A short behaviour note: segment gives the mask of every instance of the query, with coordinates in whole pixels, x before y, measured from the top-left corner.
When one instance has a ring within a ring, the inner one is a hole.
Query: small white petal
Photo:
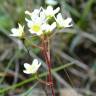
[[[53,11],[53,7],[52,6],[48,6],[47,9],[48,12]]]
[[[58,13],[60,11],[60,7],[59,7],[54,10],[54,14]]]
[[[24,28],[24,26],[22,26],[22,25],[18,23],[19,28],[22,32]]]
[[[32,65],[32,71],[30,72],[35,73],[36,73],[41,65],[41,63],[37,63],[36,65],[36,63],[32,63],[31,67]],[[36,60],[36,62],[37,62],[37,61]]]
[[[11,32],[15,34],[15,33],[19,33],[18,32],[16,28],[12,28],[11,31]]]
[[[56,27],[56,22],[55,22],[51,24],[51,30],[49,31],[53,31]]]
[[[72,22],[72,18],[68,18],[64,20],[64,26],[66,27],[70,27],[74,24],[69,24]]]
[[[46,23],[42,25],[42,30],[46,32],[50,32],[54,30],[56,27],[56,22],[54,22],[50,25]]]
[[[29,29],[29,32],[33,34],[40,35],[44,33],[42,31],[36,32],[31,29]]]
[[[57,14],[57,19],[58,19],[62,18],[62,14],[60,13]]]
[[[59,3],[55,0],[45,0],[45,3],[50,5],[54,5],[53,6],[58,4]]]
[[[25,21],[27,22],[31,21],[29,19],[25,18]]]
[[[40,18],[42,21],[42,23],[45,23],[46,21],[46,16],[43,10],[41,13],[40,11]]]
[[[26,18],[25,17],[25,21],[26,21],[29,28],[33,25],[33,21]]]
[[[23,70],[23,72],[27,74],[31,74],[32,73],[26,70]]]
[[[18,37],[19,36],[19,32],[16,28],[12,28],[11,30],[12,34],[9,35],[11,36]]]
[[[28,11],[25,11],[25,15],[26,14],[30,16],[33,14]]]
[[[38,59],[34,59],[32,63],[33,64],[38,64]]]
[[[31,29],[29,29],[29,32],[33,34],[36,34],[36,32],[35,32]]]
[[[48,26],[49,28],[48,23],[47,25],[46,23],[42,25],[42,30],[44,31],[48,30]]]
[[[44,32],[40,31],[35,34],[39,35],[42,35],[43,33]]]
[[[41,65],[41,61],[38,65],[38,69]]]
[[[16,34],[9,34],[9,36],[18,37],[18,35]]]
[[[32,27],[34,23],[31,21],[30,20],[27,24],[30,29]]]
[[[25,69],[29,68],[31,65],[27,63],[24,63],[24,65]]]

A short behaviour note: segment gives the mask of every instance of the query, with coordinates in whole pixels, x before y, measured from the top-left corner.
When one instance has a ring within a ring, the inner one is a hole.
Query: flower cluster
[[[60,11],[60,7],[59,7],[55,9],[54,10],[52,6],[48,6],[47,9],[42,8],[42,7],[39,9],[35,9],[33,12],[25,11],[25,14],[29,16],[31,18],[29,19],[25,18],[25,19],[27,23],[28,29],[29,27],[29,32],[36,35],[41,36],[39,35],[45,34],[51,32],[56,28],[60,28],[71,27],[72,25],[72,19],[69,17],[65,19],[64,19],[59,11]],[[14,28],[11,30],[12,32],[11,36],[22,37],[24,33],[24,26],[21,26],[19,23],[19,28]]]
[[[60,7],[59,7],[55,9],[54,10],[52,6],[49,6],[45,9],[41,7],[40,9],[36,9],[32,12],[26,11],[25,12],[26,15],[30,17],[29,18],[25,18],[26,23],[27,21],[28,31],[33,35],[35,35],[40,36],[45,34],[49,34],[50,32],[54,32],[52,31],[57,28],[57,29],[60,28],[71,27],[72,25],[72,19],[68,17],[69,18],[64,19],[59,11],[60,11]],[[26,70],[22,71],[27,74],[31,74],[32,72],[32,74],[36,73],[41,64],[40,62],[39,64],[37,59],[34,59],[32,65],[28,64],[29,63],[24,63],[24,66]],[[18,28],[12,28],[11,30],[12,34],[10,34],[10,36],[14,36],[16,37],[23,38],[25,35],[24,30],[24,26],[23,26],[19,24],[18,23]]]

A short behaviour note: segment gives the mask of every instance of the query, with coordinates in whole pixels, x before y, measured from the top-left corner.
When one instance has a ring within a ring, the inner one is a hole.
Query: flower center
[[[23,31],[17,31],[19,32],[19,36],[22,37],[23,35]]]
[[[39,24],[35,24],[32,26],[32,30],[36,31],[34,32],[39,32],[40,28],[40,25]]]

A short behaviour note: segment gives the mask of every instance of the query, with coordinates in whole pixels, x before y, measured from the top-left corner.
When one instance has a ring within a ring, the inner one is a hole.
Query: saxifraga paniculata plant
[[[25,19],[25,20],[27,23],[28,30],[31,36],[31,38],[36,35],[36,36],[40,38],[41,42],[40,41],[41,45],[40,43],[41,46],[37,46],[35,47],[40,48],[41,51],[46,63],[48,67],[48,80],[46,81],[41,80],[43,84],[44,83],[47,84],[51,90],[51,92],[52,96],[55,96],[53,85],[54,85],[53,83],[51,69],[51,64],[52,66],[51,61],[50,52],[50,48],[48,47],[50,43],[49,37],[54,33],[54,29],[59,29],[59,30],[63,28],[70,27],[72,27],[73,26],[72,21],[73,20],[69,17],[65,19],[63,18],[61,12],[60,14],[60,9],[59,7],[55,9],[54,10],[52,6],[49,6],[45,9],[41,7],[40,9],[35,9],[33,12],[25,11],[25,14],[29,16],[30,19],[26,18]],[[24,68],[26,69],[22,71],[26,74],[33,74],[37,76],[38,76],[37,73],[38,75],[38,70],[42,64],[41,63],[38,59],[34,58],[34,61],[33,59],[32,64],[26,63],[24,63]],[[12,28],[11,31],[13,33],[9,35],[12,36],[17,37],[24,40],[26,38],[27,40],[27,37],[25,33],[24,28],[25,26],[18,23],[18,28]]]

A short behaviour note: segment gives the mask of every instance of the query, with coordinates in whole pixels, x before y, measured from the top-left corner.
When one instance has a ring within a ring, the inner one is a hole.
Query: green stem
[[[8,87],[9,88],[0,89],[0,93],[3,93],[14,88],[20,87],[21,86],[30,82],[33,82],[31,81],[38,79],[35,77],[31,77],[33,78],[30,78],[26,80],[16,84]],[[74,63],[73,61],[72,63],[71,63],[64,65],[61,66],[53,69],[52,68],[52,72],[56,72],[68,67],[72,66]],[[47,75],[49,73],[47,72],[43,73],[42,73],[38,76],[41,78]]]

